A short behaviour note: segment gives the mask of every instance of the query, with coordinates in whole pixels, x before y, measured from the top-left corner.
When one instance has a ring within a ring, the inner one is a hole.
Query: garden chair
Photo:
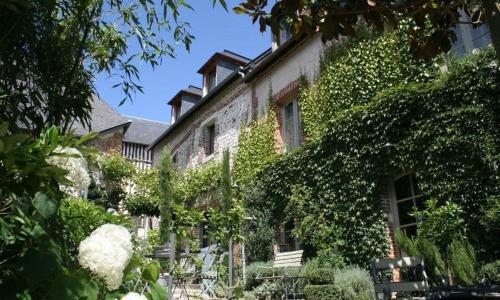
[[[302,277],[295,275],[290,276],[288,272],[290,268],[296,269],[302,267],[302,262],[303,250],[299,250],[297,251],[281,252],[275,255],[272,267],[267,267],[261,266],[256,268],[269,271],[265,273],[258,272],[256,278],[258,280],[264,280],[284,283],[283,284],[283,297],[288,300],[291,295],[294,300],[296,296],[302,295],[302,293],[298,291],[299,284]],[[273,293],[278,292],[273,290],[274,291],[266,291]]]
[[[206,294],[211,297],[215,297],[214,286],[217,280],[217,272],[213,270],[213,266],[215,261],[215,257],[214,253],[217,247],[215,244],[204,248],[200,249],[200,254],[199,252],[198,258],[203,261],[202,269],[200,273],[201,285],[201,290],[202,294]]]
[[[374,282],[374,286],[377,300],[387,300],[392,299],[392,293],[410,293],[419,292],[423,294],[427,294],[429,290],[428,278],[425,271],[423,258],[417,257],[403,257],[399,258],[389,258],[375,259],[372,263],[372,275]],[[388,271],[392,272],[396,270],[402,271],[412,269],[414,270],[412,281],[400,282],[395,282],[391,279],[392,275],[382,276]],[[395,298],[398,299],[428,299],[425,297],[407,297],[405,298]],[[380,277],[386,277],[382,279],[382,281]]]

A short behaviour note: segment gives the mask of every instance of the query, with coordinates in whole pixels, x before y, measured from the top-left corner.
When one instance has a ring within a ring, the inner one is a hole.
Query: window
[[[472,24],[459,24],[455,30],[457,36],[457,40],[455,42],[452,47],[452,51],[459,57],[461,57],[468,53],[472,53],[473,49],[480,49],[486,47],[491,41],[490,31],[488,25],[484,24],[478,27],[473,28]],[[459,18],[462,23],[471,22],[471,18],[463,13]]]
[[[177,153],[172,156],[172,160],[173,164],[177,164],[178,162],[178,160]]]
[[[214,124],[207,127],[207,139],[208,137],[207,143],[208,141],[207,148],[207,155],[210,155],[214,153],[215,147],[215,124]]]
[[[295,149],[301,145],[301,140],[302,136],[300,120],[299,113],[299,109],[297,100],[293,100],[282,108],[281,116],[282,122],[282,139],[284,144],[287,151],[291,151]]]
[[[395,226],[406,232],[410,236],[416,236],[416,224],[421,221],[412,216],[411,215],[416,207],[417,210],[422,210],[427,199],[421,192],[418,187],[418,183],[414,174],[409,174],[398,178],[394,183],[394,201],[393,212],[395,216]]]
[[[215,69],[208,73],[208,83],[207,81],[208,88],[207,90],[209,91],[213,89],[216,85],[216,71]]]
[[[181,106],[182,105],[178,104],[173,107],[174,109],[174,121],[177,121],[179,119],[181,112]]]

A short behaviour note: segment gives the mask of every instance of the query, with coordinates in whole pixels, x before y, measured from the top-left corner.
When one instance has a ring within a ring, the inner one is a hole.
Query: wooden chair
[[[427,275],[425,271],[423,259],[419,257],[402,257],[393,259],[389,258],[375,259],[372,263],[372,275],[374,282],[375,291],[376,295],[376,299],[382,299],[386,300],[391,299],[393,292],[399,292],[408,293],[419,292],[424,294],[428,293],[429,288]],[[383,282],[379,279],[383,276],[384,272],[397,270],[396,269],[400,271],[412,269],[414,270],[414,274],[416,278],[411,279],[414,281],[396,282],[390,280],[391,276],[390,275],[386,276]],[[395,298],[398,299],[426,299],[426,297],[407,297],[405,298]],[[382,271],[382,276],[379,275]]]
[[[293,300],[297,295],[301,295],[302,293],[298,291],[299,281],[303,278],[297,275],[289,275],[288,272],[290,268],[300,268],[302,264],[303,249],[297,251],[281,252],[275,255],[272,267],[265,267],[261,266],[257,267],[257,270],[262,269],[267,271],[271,270],[270,275],[269,272],[264,273],[258,272],[256,278],[258,280],[265,280],[277,282],[281,282],[285,285],[282,291],[284,299],[289,299],[289,296],[293,296]],[[265,291],[268,292],[275,293],[279,291]]]

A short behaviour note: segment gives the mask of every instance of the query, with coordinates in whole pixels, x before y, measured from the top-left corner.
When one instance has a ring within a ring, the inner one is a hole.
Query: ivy
[[[364,105],[370,102],[377,93],[405,82],[418,82],[428,80],[432,75],[434,70],[432,66],[422,61],[415,61],[412,57],[410,51],[405,43],[406,37],[405,24],[402,28],[391,34],[376,35],[364,27],[358,28],[357,36],[346,41],[341,44],[334,44],[327,49],[318,80],[310,86],[303,86],[300,91],[299,100],[301,111],[301,117],[306,135],[309,139],[317,139],[327,127],[328,121],[338,113],[355,105]]]
[[[335,113],[324,119],[323,134],[297,151],[276,159],[265,166],[253,180],[247,191],[246,204],[254,210],[269,211],[276,220],[293,219],[297,225],[294,234],[308,250],[332,249],[344,257],[346,262],[366,266],[372,258],[384,256],[388,251],[387,228],[387,216],[380,197],[390,177],[408,172],[415,172],[422,193],[442,204],[448,201],[460,205],[468,217],[466,221],[467,234],[475,249],[479,249],[483,256],[491,255],[498,243],[486,244],[481,224],[482,209],[487,199],[500,194],[499,150],[500,140],[500,71],[491,49],[451,65],[449,71],[426,83],[408,83],[387,89],[367,99],[365,103],[340,102]]]
[[[240,133],[238,147],[234,157],[234,173],[236,183],[243,186],[247,184],[262,168],[266,164],[278,155],[275,139],[275,133],[277,129],[276,114],[271,107],[266,115],[256,120],[248,127],[243,127]]]

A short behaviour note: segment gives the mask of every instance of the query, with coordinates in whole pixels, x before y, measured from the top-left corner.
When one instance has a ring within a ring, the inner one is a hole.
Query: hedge
[[[247,206],[257,210],[269,210],[276,220],[295,219],[297,226],[294,233],[305,247],[317,250],[332,248],[345,258],[347,263],[365,266],[375,257],[385,256],[389,247],[386,234],[387,216],[379,197],[392,176],[411,172],[415,172],[421,192],[442,202],[449,200],[462,206],[468,216],[467,223],[469,237],[485,257],[500,245],[493,237],[485,236],[483,226],[479,221],[482,217],[481,207],[485,204],[487,198],[500,194],[500,72],[493,50],[491,49],[452,64],[448,71],[429,83],[405,84],[381,92],[366,105],[353,107],[339,112],[328,123],[327,130],[317,141],[307,144],[297,151],[279,158],[267,165],[255,178],[246,194]]]
[[[341,290],[331,283],[326,285],[307,285],[304,289],[305,299],[310,300],[326,300],[343,299]]]

